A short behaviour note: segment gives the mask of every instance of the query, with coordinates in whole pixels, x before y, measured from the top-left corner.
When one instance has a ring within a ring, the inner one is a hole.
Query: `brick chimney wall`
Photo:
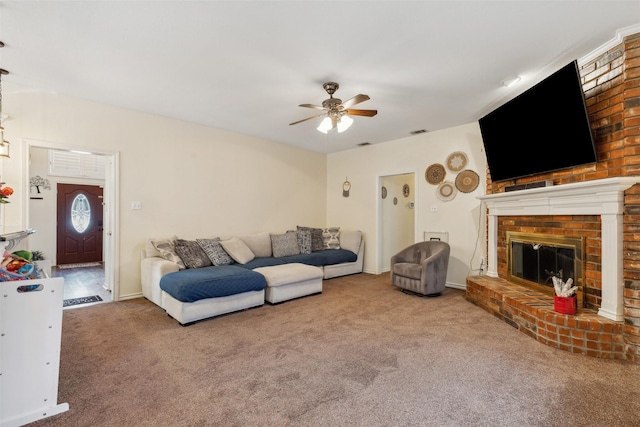
[[[556,185],[622,176],[640,176],[640,33],[624,37],[623,42],[588,63],[581,65],[580,72],[598,159],[597,163],[534,176],[492,183],[487,169],[487,194],[501,193],[506,186],[550,179]],[[498,273],[501,278],[507,278],[506,231],[534,232],[550,234],[584,236],[586,257],[584,277],[586,308],[598,309],[601,301],[601,266],[600,217],[575,215],[577,216],[504,216],[498,218]],[[625,191],[624,212],[624,333],[626,359],[640,363],[640,185],[636,185]]]

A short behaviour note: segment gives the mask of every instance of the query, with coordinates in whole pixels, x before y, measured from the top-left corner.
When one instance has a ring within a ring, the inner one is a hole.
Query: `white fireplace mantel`
[[[497,278],[497,228],[499,216],[564,215],[601,215],[601,247],[602,301],[598,315],[617,321],[623,321],[623,292],[624,288],[623,271],[623,229],[624,191],[640,181],[639,177],[618,177],[509,192],[480,196],[488,211],[487,216],[488,236],[487,275]]]

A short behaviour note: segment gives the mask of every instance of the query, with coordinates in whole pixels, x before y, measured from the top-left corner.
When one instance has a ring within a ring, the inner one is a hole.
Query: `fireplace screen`
[[[533,233],[527,233],[507,232],[508,264],[509,281],[526,285],[533,285],[537,288],[543,287],[544,292],[554,294],[552,276],[560,277],[565,283],[570,277],[580,291],[582,290],[583,242],[583,237],[561,236]],[[582,293],[578,292],[580,300]]]

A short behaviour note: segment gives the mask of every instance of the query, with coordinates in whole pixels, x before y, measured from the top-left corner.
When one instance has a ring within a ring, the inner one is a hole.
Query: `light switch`
[[[142,209],[140,201],[132,201],[131,204],[131,209],[134,210],[138,210]]]

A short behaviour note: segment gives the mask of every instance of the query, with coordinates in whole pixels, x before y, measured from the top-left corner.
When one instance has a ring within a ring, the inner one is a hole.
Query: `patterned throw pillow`
[[[165,259],[173,262],[179,265],[179,269],[185,269],[186,267],[183,261],[178,255],[175,250],[174,240],[170,239],[162,239],[158,240],[154,240],[151,242],[154,247],[161,255]]]
[[[312,248],[311,231],[309,230],[297,230],[297,239],[301,254],[309,254],[312,252]]]
[[[323,239],[323,230],[320,228],[305,227],[301,226],[297,226],[297,230],[307,230],[311,232],[311,250],[316,251],[325,250]]]
[[[297,237],[297,233],[294,231],[288,231],[283,234],[271,234],[272,250],[274,258],[300,254],[300,249],[298,245]]]
[[[211,266],[212,262],[196,241],[193,241],[178,239],[174,242],[175,246],[175,251],[182,260],[187,268],[197,268]]]
[[[212,239],[196,239],[196,241],[200,246],[208,257],[213,265],[215,266],[232,264],[233,260],[220,244],[220,238],[217,237]]]
[[[324,249],[340,249],[340,244],[339,240],[340,228],[338,227],[331,227],[323,230],[323,235]]]

